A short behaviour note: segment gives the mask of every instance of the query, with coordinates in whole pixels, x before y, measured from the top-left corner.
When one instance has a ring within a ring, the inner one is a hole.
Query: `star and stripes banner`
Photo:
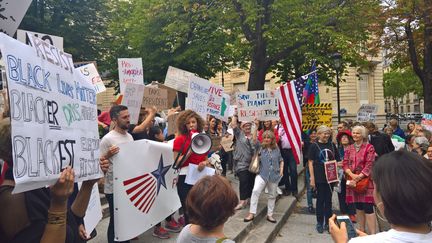
[[[278,105],[279,103],[279,114],[281,122],[286,133],[287,137],[292,149],[294,157],[298,165],[300,163],[302,156],[301,151],[301,142],[302,120],[301,106],[297,94],[297,90],[301,90],[295,85],[301,85],[302,80],[288,82],[280,87],[279,94]]]
[[[115,241],[123,241],[131,239],[143,233],[176,211],[181,205],[176,188],[177,177],[171,167],[173,163],[173,158],[172,145],[146,140],[140,140],[119,145],[120,150],[118,154],[113,157],[114,189],[114,193]]]

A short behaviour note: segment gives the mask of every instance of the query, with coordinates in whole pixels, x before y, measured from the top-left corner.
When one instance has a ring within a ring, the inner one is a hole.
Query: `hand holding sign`
[[[63,170],[57,182],[50,188],[51,190],[51,203],[52,203],[51,207],[56,207],[57,209],[64,210],[66,205],[67,200],[72,193],[73,191],[75,174],[73,169],[72,168],[68,166],[65,170]]]

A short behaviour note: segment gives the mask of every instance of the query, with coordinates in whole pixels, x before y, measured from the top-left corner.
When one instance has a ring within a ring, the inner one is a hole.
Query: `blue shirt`
[[[275,147],[277,148],[272,150],[268,149],[265,149],[261,147],[260,150],[260,167],[259,174],[263,179],[264,181],[274,183],[280,182],[279,181],[281,177],[280,174],[280,163],[283,162],[283,159],[280,152],[279,148]]]

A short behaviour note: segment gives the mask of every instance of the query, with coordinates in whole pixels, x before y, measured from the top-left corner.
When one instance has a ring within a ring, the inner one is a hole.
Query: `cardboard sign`
[[[168,128],[168,132],[167,134],[168,136],[176,133],[177,131],[177,123],[176,125],[177,117],[178,117],[180,113],[175,113],[167,117]]]
[[[170,66],[169,67],[166,76],[164,84],[169,87],[182,92],[187,93],[189,88],[189,82],[192,77],[196,74],[186,71]]]
[[[15,33],[32,1],[30,0],[4,0],[0,2],[0,31],[12,37]]]
[[[77,68],[79,71],[85,78],[88,82],[92,83],[96,92],[96,93],[100,93],[106,91],[106,88],[94,64],[93,63],[89,63],[91,64],[84,65]]]
[[[153,87],[165,90],[167,91],[168,106],[170,106],[167,108],[170,108],[174,107],[174,102],[176,98],[177,94],[177,92],[176,90],[165,85],[161,84],[156,81],[153,81],[152,83],[146,86],[147,87]]]
[[[99,165],[99,136],[97,124],[97,112],[96,93],[91,83],[87,82],[79,72],[74,72],[72,56],[37,38],[31,40],[37,44],[30,47],[0,32],[0,48],[5,60],[10,104],[12,143],[14,165],[15,193],[41,188],[55,183],[59,177],[60,171],[67,166],[74,167],[76,182],[103,177]],[[61,62],[53,60],[60,57]]]
[[[200,115],[203,119],[206,119],[208,113],[207,109],[208,105],[209,97],[210,82],[208,80],[195,76],[193,76],[190,81],[189,83],[188,98],[186,104],[186,109],[190,109],[194,111]]]
[[[378,105],[374,104],[362,104],[358,111],[357,116],[357,121],[360,122],[366,122],[368,121],[375,122],[378,109]]]
[[[338,182],[338,173],[337,164],[336,160],[331,160],[333,161],[328,161],[324,163],[325,175],[326,175],[327,183],[331,183]]]
[[[124,92],[124,95],[122,99],[122,105],[128,106],[128,110],[130,115],[130,123],[133,124],[137,124],[141,108],[145,86],[141,84],[128,83]]]
[[[172,108],[172,106],[168,104],[168,91],[164,89],[155,88],[147,86],[144,90],[144,96],[142,102],[142,107],[151,107],[155,106],[159,110],[163,110],[167,109]]]
[[[54,46],[60,50],[63,50],[63,37],[41,33],[28,31],[19,29],[17,31],[17,40],[18,40],[28,45],[31,45],[30,39],[29,35],[33,35],[45,41],[51,45]]]
[[[238,121],[254,121],[256,117],[259,121],[275,120],[279,120],[278,101],[278,91],[270,91],[265,90],[261,91],[238,92],[236,97],[238,113]]]
[[[303,104],[302,109],[302,120],[303,130],[310,129],[314,129],[321,125],[325,125],[329,127],[333,126],[332,125],[332,107],[331,103],[323,103],[319,104]]]
[[[147,140],[139,140],[128,143],[119,144],[120,152],[113,157],[114,187],[114,202],[116,209],[114,212],[115,223],[114,228],[116,241],[123,241],[131,239],[137,236],[151,228],[179,209],[181,205],[177,192],[177,177],[175,170],[171,169],[174,160],[173,156],[172,145],[164,143]]]
[[[424,128],[432,132],[432,114],[430,114],[425,113],[422,117],[421,124]]]
[[[222,137],[220,144],[221,144],[225,152],[233,151],[233,136],[231,135],[227,137]]]
[[[120,84],[120,93],[123,94],[125,90],[126,86],[127,83],[142,84],[143,86],[144,82],[143,75],[142,58],[119,58],[118,61],[119,80]]]

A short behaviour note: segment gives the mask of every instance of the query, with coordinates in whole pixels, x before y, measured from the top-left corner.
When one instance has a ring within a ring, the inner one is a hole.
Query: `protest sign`
[[[378,109],[378,105],[374,104],[362,104],[358,111],[357,116],[357,121],[360,122],[364,122],[368,121],[375,122]]]
[[[169,67],[166,76],[164,84],[169,87],[182,92],[187,93],[189,88],[188,89],[190,79],[196,74],[186,71],[170,66]]]
[[[144,82],[143,75],[142,58],[119,58],[118,61],[118,67],[120,87],[120,93],[123,94],[127,83],[142,84],[143,86]]]
[[[235,115],[236,113],[237,115],[237,105],[230,105],[228,116],[231,117]]]
[[[67,166],[74,167],[76,182],[99,178],[103,175],[99,166],[99,137],[97,123],[96,93],[93,88],[92,84],[87,82],[78,72],[74,72],[72,56],[52,46],[40,39],[33,37],[33,47],[24,44],[0,32],[0,48],[6,65],[10,106],[13,159],[14,163],[15,193],[32,190],[54,184],[59,177],[60,171]],[[48,48],[40,48],[42,44]]]
[[[89,63],[91,64],[84,65],[77,68],[79,71],[85,78],[88,82],[92,83],[96,93],[100,93],[105,91],[107,89],[106,88],[94,64],[93,63]]]
[[[95,183],[92,190],[89,201],[84,218],[84,224],[86,232],[89,234],[95,229],[97,225],[103,217],[100,196],[97,182]],[[82,183],[77,184],[80,190]]]
[[[146,86],[147,87],[154,87],[168,91],[167,92],[168,100],[168,104],[169,108],[172,108],[174,106],[174,102],[176,98],[177,94],[177,92],[176,90],[165,85],[161,84],[156,81],[153,81],[152,83]]]
[[[114,187],[114,202],[116,209],[114,212],[115,226],[115,241],[122,241],[131,239],[150,229],[180,208],[181,204],[177,192],[177,175],[175,175],[175,170],[171,169],[174,159],[171,145],[164,143],[147,140],[139,140],[132,142],[119,145],[119,153],[113,157]]]
[[[168,105],[168,94],[167,90],[163,89],[155,88],[147,86],[144,90],[144,96],[142,102],[142,107],[151,107],[155,106],[158,110],[163,110],[167,109],[172,108],[171,105]]]
[[[424,113],[422,117],[421,124],[424,128],[432,132],[432,114],[430,114]]]
[[[224,121],[228,121],[229,110],[230,102],[230,97],[229,95],[224,93],[224,88],[221,86],[211,83],[208,92],[209,95],[207,107],[207,113],[219,119]]]
[[[193,76],[190,81],[189,83],[188,98],[186,104],[186,109],[190,109],[194,111],[199,114],[202,118],[206,120],[208,112],[207,110],[209,98],[209,94],[210,84],[208,80],[195,76]]]
[[[228,152],[233,150],[233,137],[234,136],[230,135],[227,137],[222,137],[220,144],[221,144],[225,152]]]
[[[279,120],[278,107],[278,98],[277,91],[270,91],[264,90],[261,91],[238,92],[236,98],[237,103],[238,117],[239,121],[252,121],[256,118],[261,121],[272,120]]]
[[[179,116],[180,113],[175,113],[173,114],[169,116],[168,116],[167,120],[168,126],[168,132],[167,134],[168,136],[176,133],[177,127],[176,121],[178,116]]]
[[[143,100],[143,96],[145,88],[146,87],[142,84],[127,83],[126,86],[122,100],[122,105],[128,106],[128,110],[130,115],[130,123],[133,124],[137,124],[138,122],[139,114],[141,109],[141,105]]]
[[[302,109],[302,122],[303,128],[304,130],[309,129],[314,129],[321,125],[325,125],[329,127],[333,126],[332,125],[332,107],[331,103],[322,103],[320,104],[303,104]]]
[[[31,3],[31,0],[19,0],[21,1],[13,0],[2,0],[0,3],[0,19],[1,17],[0,26],[0,31],[10,36],[14,36],[15,33],[25,14]]]
[[[56,47],[57,49],[62,50],[63,50],[63,37],[41,33],[28,31],[19,29],[17,31],[17,40],[18,40],[28,45],[31,45],[30,39],[29,35],[33,35],[47,42],[51,45]]]

